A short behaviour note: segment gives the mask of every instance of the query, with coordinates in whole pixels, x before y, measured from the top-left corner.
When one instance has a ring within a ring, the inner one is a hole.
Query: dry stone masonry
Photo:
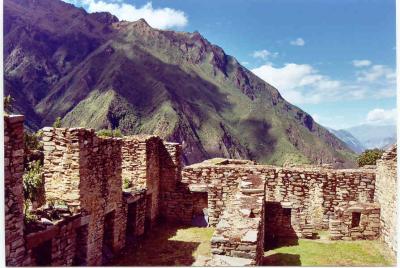
[[[396,222],[397,216],[397,170],[397,145],[394,145],[387,151],[382,156],[381,160],[377,161],[377,177],[375,193],[375,199],[381,206],[381,214],[380,218],[381,226],[381,238],[396,255],[397,251],[397,227],[398,223]]]
[[[159,221],[216,227],[211,242],[212,257],[207,265],[260,265],[264,252],[277,238],[314,238],[317,230],[328,230],[331,239],[382,239],[395,254],[397,244],[396,237],[396,147],[391,148],[377,163],[377,168],[349,169],[339,170],[326,166],[280,167],[257,164],[250,160],[213,159],[182,168],[181,162],[182,150],[179,144],[165,142],[156,136],[142,135],[119,138],[98,137],[92,129],[76,128],[43,128],[44,153],[45,205],[33,211],[38,218],[36,222],[24,223],[22,178],[24,153],[23,146],[23,116],[5,116],[5,179],[6,259],[7,265],[104,265],[126,246],[138,243]]]
[[[24,117],[20,115],[14,116],[4,116],[4,162],[4,172],[5,176],[4,180],[5,186],[5,239],[6,243],[5,247],[6,253],[6,264],[14,266],[30,263],[26,263],[23,230],[24,226],[23,225],[23,206],[24,200],[22,180],[24,165],[23,163],[24,151],[23,137],[24,131],[23,127]]]

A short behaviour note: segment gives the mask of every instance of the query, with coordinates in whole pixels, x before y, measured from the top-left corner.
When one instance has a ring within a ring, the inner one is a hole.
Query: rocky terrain
[[[132,22],[120,21],[110,13],[98,13],[88,14],[84,10],[58,0],[4,0],[4,45],[5,95],[9,94],[15,99],[14,112],[25,114],[27,128],[33,130],[52,124],[56,117],[60,116],[64,127],[119,128],[125,134],[149,133],[158,135],[167,140],[183,143],[184,163],[192,163],[215,157],[239,158],[252,159],[261,162],[281,165],[285,163],[328,163],[348,167],[354,165],[354,153],[341,141],[314,121],[311,116],[283,99],[278,90],[256,76],[244,67],[233,57],[225,54],[221,48],[210,43],[198,32],[192,33],[160,30],[152,28],[143,20]]]

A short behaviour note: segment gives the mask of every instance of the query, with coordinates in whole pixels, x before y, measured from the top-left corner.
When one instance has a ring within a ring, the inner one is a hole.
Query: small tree
[[[30,163],[23,176],[23,186],[25,202],[25,214],[29,213],[28,212],[29,203],[31,204],[35,201],[39,201],[43,194],[44,179],[43,178],[42,167],[40,161],[34,161]]]
[[[10,96],[12,95],[9,95],[3,98],[4,111],[6,114],[12,110],[12,105],[15,100],[15,99]]]
[[[384,151],[376,148],[376,149],[365,150],[362,154],[359,155],[357,159],[359,167],[361,167],[367,165],[376,165],[376,160],[380,159]]]
[[[25,149],[26,151],[31,150],[42,150],[43,148],[43,144],[40,140],[40,139],[43,135],[43,132],[39,130],[38,132],[34,133],[24,132],[24,141]]]
[[[61,126],[61,117],[57,117],[54,123],[53,122],[53,127],[56,128],[60,128]]]

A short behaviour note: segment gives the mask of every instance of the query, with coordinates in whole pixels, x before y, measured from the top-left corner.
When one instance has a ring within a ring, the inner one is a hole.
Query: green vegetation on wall
[[[123,137],[122,133],[120,129],[113,129],[115,130],[107,129],[102,129],[98,131],[97,130],[96,134],[101,137]]]
[[[384,151],[379,149],[374,149],[370,150],[367,150],[358,156],[357,160],[359,167],[361,167],[367,165],[376,165],[376,160],[380,159]]]

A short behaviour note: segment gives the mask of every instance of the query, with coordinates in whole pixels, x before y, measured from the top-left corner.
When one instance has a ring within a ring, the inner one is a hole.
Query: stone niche
[[[372,240],[377,239],[380,233],[380,206],[375,203],[368,203],[350,202],[347,206],[335,208],[334,215],[329,222],[329,238],[332,240],[352,240],[365,239]]]

